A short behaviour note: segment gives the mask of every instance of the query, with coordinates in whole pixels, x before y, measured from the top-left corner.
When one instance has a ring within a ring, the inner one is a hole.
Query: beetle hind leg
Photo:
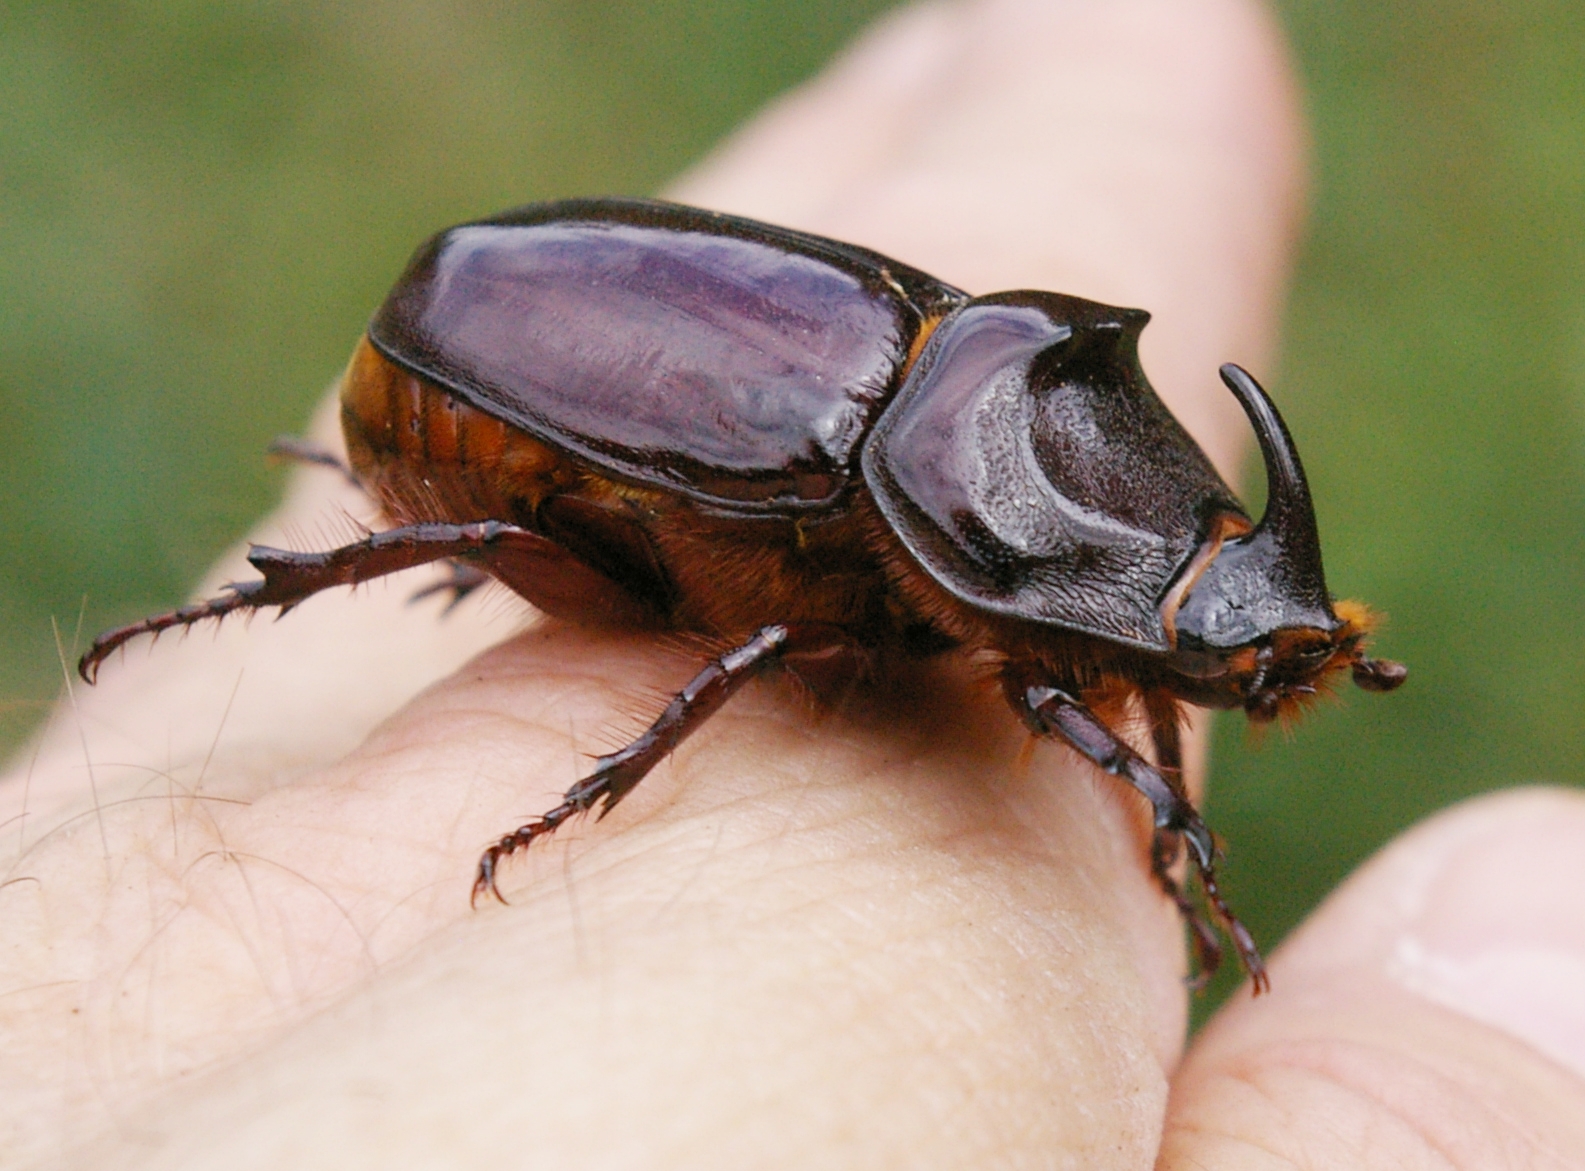
[[[550,539],[504,522],[490,520],[460,524],[416,524],[374,534],[365,540],[325,552],[299,552],[254,545],[247,558],[262,575],[262,579],[229,585],[222,596],[123,626],[100,635],[79,661],[78,672],[92,684],[104,659],[133,638],[193,624],[237,611],[276,606],[284,613],[310,597],[331,587],[355,585],[395,572],[441,560],[463,558],[499,577],[542,609],[571,611],[588,621],[602,620],[636,622],[654,618],[643,602]]]
[[[497,871],[505,859],[555,831],[565,820],[599,806],[599,818],[610,812],[654,767],[759,672],[774,664],[822,666],[852,672],[863,663],[858,643],[841,627],[815,623],[769,625],[760,629],[744,644],[712,660],[674,697],[653,724],[628,745],[596,760],[594,770],[570,788],[559,805],[492,843],[480,856],[471,898],[474,903],[486,892],[505,903],[497,884]]]

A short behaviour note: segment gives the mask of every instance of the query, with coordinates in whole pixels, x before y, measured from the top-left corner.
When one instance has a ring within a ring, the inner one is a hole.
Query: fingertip
[[[1338,907],[1325,909],[1314,930],[1297,940],[1296,961],[1333,949],[1379,968],[1394,983],[1426,999],[1505,1032],[1585,1078],[1585,919],[1577,893],[1585,887],[1585,794],[1537,786],[1489,795],[1466,802],[1422,825],[1386,851]]]
[[[1490,795],[1459,805],[1410,831],[1362,868],[1273,956],[1276,995],[1230,1003],[1195,1041],[1174,1092],[1165,1165],[1262,1165],[1251,1152],[1317,1167],[1371,1167],[1432,1162],[1456,1166],[1529,1165],[1524,1158],[1585,1157],[1585,923],[1575,894],[1585,882],[1585,794],[1535,787]]]

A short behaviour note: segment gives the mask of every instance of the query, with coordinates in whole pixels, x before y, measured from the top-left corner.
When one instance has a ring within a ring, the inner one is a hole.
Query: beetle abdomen
[[[550,494],[574,481],[576,472],[564,457],[495,417],[473,407],[384,359],[365,340],[357,347],[342,384],[342,418],[352,467],[389,515],[404,523],[498,519],[533,529],[539,504]]]

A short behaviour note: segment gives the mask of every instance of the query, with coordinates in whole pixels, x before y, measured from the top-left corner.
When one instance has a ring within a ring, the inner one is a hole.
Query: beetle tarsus
[[[1151,871],[1161,889],[1173,903],[1190,932],[1195,954],[1194,968],[1187,981],[1191,989],[1198,991],[1205,986],[1220,968],[1223,953],[1220,940],[1214,926],[1202,911],[1191,899],[1171,871],[1181,848],[1181,836],[1169,831],[1158,830],[1153,833],[1151,853]]]
[[[1189,928],[1196,961],[1187,982],[1191,990],[1201,990],[1219,969],[1223,954],[1220,939],[1212,922],[1189,896],[1172,871],[1180,853],[1182,838],[1180,834],[1158,828],[1152,835],[1151,854],[1151,873]],[[1163,690],[1148,690],[1142,698],[1150,721],[1156,766],[1172,790],[1188,805],[1188,797],[1183,782],[1183,761],[1180,706],[1171,693]]]
[[[1206,867],[1200,870],[1201,885],[1207,900],[1222,923],[1250,980],[1253,995],[1258,996],[1270,992],[1270,980],[1262,957],[1251,933],[1236,916],[1221,895],[1214,868]]]
[[[526,848],[537,838],[551,834],[563,822],[575,814],[588,811],[588,804],[580,804],[570,792],[561,804],[554,809],[498,839],[481,854],[470,898],[470,904],[476,906],[479,898],[487,892],[497,901],[504,905],[508,902],[497,885],[497,874],[501,861]]]
[[[150,617],[106,632],[98,636],[79,660],[78,673],[87,684],[96,684],[99,665],[115,651],[134,638],[146,634],[157,636],[165,630],[188,626],[209,619],[219,619],[235,610],[254,606],[251,587],[264,583],[240,583],[226,586],[228,593],[163,614]]]

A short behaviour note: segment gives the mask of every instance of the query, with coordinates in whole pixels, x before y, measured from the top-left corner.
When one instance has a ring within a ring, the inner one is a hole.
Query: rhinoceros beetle
[[[600,758],[557,807],[489,845],[479,863],[473,894],[494,893],[502,860],[598,804],[603,815],[749,679],[775,662],[848,677],[887,658],[964,647],[995,659],[1008,703],[1034,734],[1061,740],[1147,797],[1154,811],[1153,875],[1190,925],[1202,974],[1220,961],[1218,934],[1171,873],[1185,841],[1208,902],[1260,992],[1267,982],[1258,950],[1217,889],[1213,838],[1181,784],[1180,703],[1239,709],[1264,722],[1296,707],[1343,667],[1367,690],[1390,690],[1406,678],[1403,666],[1365,655],[1370,611],[1328,596],[1310,495],[1293,442],[1269,397],[1239,366],[1220,371],[1255,427],[1267,469],[1269,506],[1257,525],[1145,380],[1135,346],[1149,315],[1051,292],[1017,291],[975,297],[872,250],[735,217],[653,201],[605,199],[536,204],[439,233],[419,249],[356,348],[340,390],[350,469],[397,526],[325,554],[255,547],[248,558],[263,576],[206,601],[105,633],[80,661],[84,678],[128,638],[265,606],[289,608],[316,592],[436,561],[451,562],[459,596],[487,574],[554,616],[704,634],[722,649],[629,746]],[[1135,711],[1147,717],[1154,759],[1149,761],[1115,730]]]

